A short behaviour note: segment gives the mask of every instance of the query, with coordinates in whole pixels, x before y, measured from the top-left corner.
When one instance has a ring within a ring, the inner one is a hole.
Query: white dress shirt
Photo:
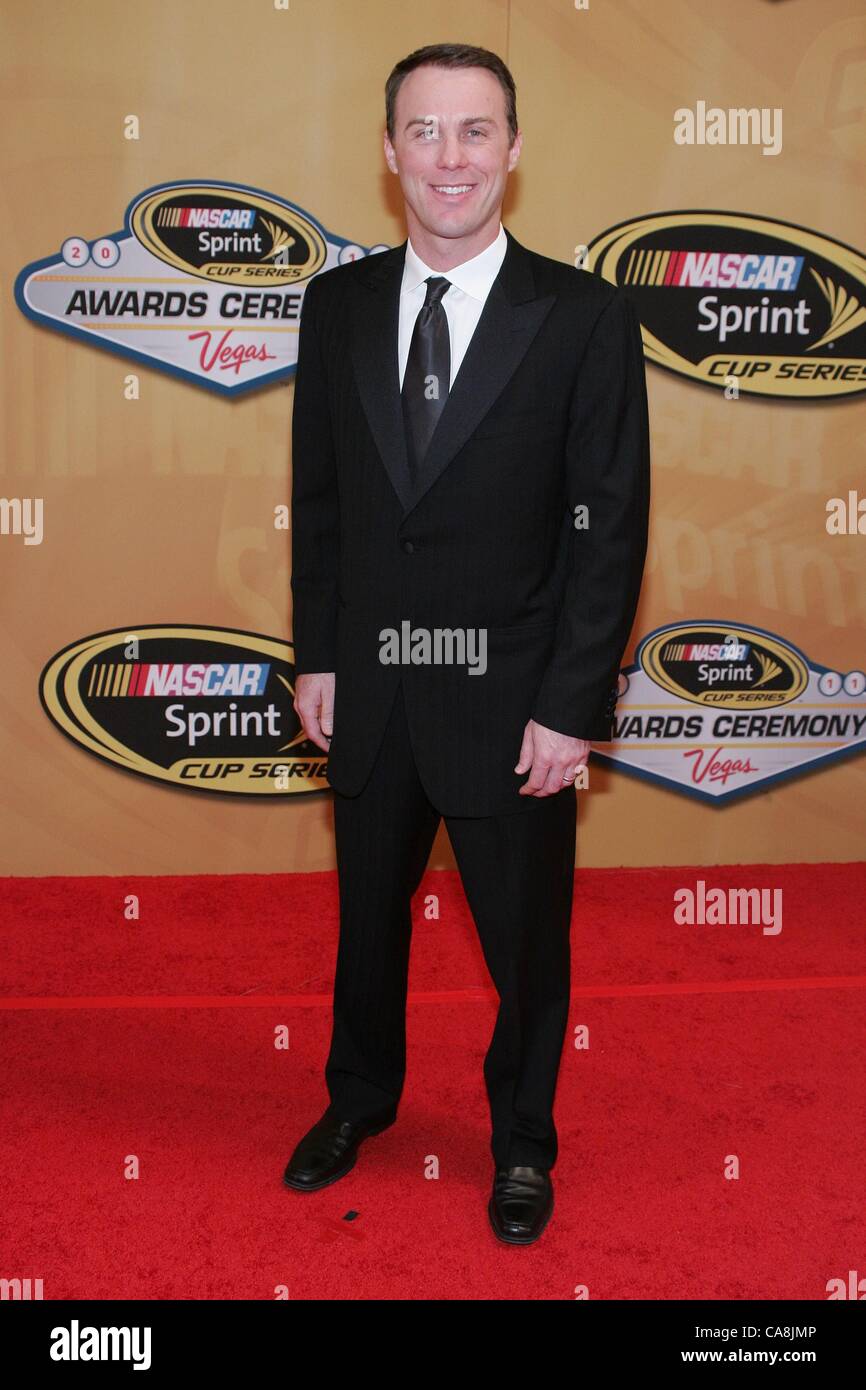
[[[431,276],[443,276],[451,282],[442,299],[449,327],[451,367],[449,389],[454,380],[481,315],[488,293],[499,271],[507,249],[507,238],[500,220],[498,236],[479,254],[446,272],[434,270],[423,262],[412,246],[411,240],[407,241],[400,299],[398,355],[400,388],[403,382],[415,322],[426,297],[426,279]]]

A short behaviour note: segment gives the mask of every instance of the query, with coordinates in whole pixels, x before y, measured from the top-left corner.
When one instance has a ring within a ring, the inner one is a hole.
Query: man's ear
[[[522,147],[522,132],[518,130],[513,144],[509,152],[509,163],[508,167],[510,172],[516,167],[519,159]]]
[[[390,171],[396,175],[398,172],[395,153],[386,128],[383,139],[383,145],[386,162]]]

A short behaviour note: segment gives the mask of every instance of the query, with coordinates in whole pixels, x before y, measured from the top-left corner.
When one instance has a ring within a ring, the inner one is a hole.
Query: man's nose
[[[450,168],[457,167],[465,162],[465,156],[460,144],[459,137],[454,134],[443,136],[438,162],[440,166]]]

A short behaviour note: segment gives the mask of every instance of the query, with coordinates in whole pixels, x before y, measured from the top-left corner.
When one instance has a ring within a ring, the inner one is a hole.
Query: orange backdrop
[[[89,239],[118,228],[129,200],[155,183],[196,178],[236,181],[274,192],[308,210],[328,230],[367,246],[402,241],[401,198],[381,154],[384,79],[395,61],[420,45],[448,39],[479,43],[502,54],[515,76],[525,148],[504,209],[505,224],[531,248],[571,263],[577,246],[625,219],[665,209],[709,207],[770,214],[864,249],[866,21],[861,0],[726,0],[724,6],[683,0],[593,0],[587,12],[559,0],[444,0],[433,9],[423,0],[292,0],[287,8],[245,0],[78,1],[73,7],[4,4],[2,162],[3,495],[44,498],[45,535],[39,547],[0,535],[3,672],[0,712],[5,810],[0,866],[4,874],[263,872],[326,869],[334,864],[329,798],[254,800],[198,796],[142,780],[98,761],[65,739],[46,718],[37,696],[38,674],[52,654],[84,634],[132,624],[188,621],[290,637],[290,541],[273,527],[274,508],[290,499],[291,383],[229,401],[154,371],[142,370],[140,399],[124,398],[128,363],[35,326],[18,311],[10,287],[22,265],[52,251],[72,230]],[[647,578],[635,636],[668,622],[730,614],[784,636],[827,667],[862,668],[866,602],[863,538],[826,535],[824,503],[859,483],[866,429],[863,400],[814,404],[755,399],[732,406],[719,393],[648,366],[654,473],[653,519]],[[857,757],[720,810],[598,766],[580,812],[579,865],[847,860],[861,856],[866,762]],[[753,147],[682,147],[673,140],[673,112],[702,100],[724,107],[783,107],[784,149],[772,159]],[[447,838],[441,833],[431,864],[452,864]],[[138,141],[123,137],[130,113],[141,121]]]

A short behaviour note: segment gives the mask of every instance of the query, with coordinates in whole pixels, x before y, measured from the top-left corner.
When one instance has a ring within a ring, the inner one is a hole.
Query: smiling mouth
[[[449,198],[456,198],[464,196],[471,192],[475,186],[474,184],[452,184],[446,185],[430,185],[436,193]]]

